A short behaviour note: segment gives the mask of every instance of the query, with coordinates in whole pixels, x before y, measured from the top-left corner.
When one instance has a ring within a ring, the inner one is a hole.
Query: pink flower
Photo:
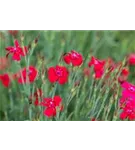
[[[122,92],[122,96],[125,97],[134,97],[135,99],[135,85],[129,83],[129,82],[125,82],[122,84],[121,85],[124,90]]]
[[[120,119],[124,120],[124,119],[128,118],[130,120],[135,120],[135,100],[130,100],[125,104],[125,108],[124,106],[122,113],[120,115]]]

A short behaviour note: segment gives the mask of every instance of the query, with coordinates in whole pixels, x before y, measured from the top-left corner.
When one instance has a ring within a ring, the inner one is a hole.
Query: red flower
[[[68,80],[68,76],[69,74],[67,69],[65,68],[67,67],[61,66],[57,66],[55,67],[50,67],[48,70],[48,77],[50,82],[53,83],[58,81],[60,85],[61,84],[65,84]]]
[[[135,86],[129,83],[129,82],[125,82],[121,84],[122,88],[124,88],[124,90],[122,92],[122,98],[120,100],[120,108],[123,109],[122,113],[120,114],[120,118],[123,120],[127,118],[130,120],[135,120]]]
[[[4,70],[5,69],[9,66],[9,62],[7,58],[5,57],[0,57],[0,70]]]
[[[130,54],[128,58],[129,65],[135,65],[135,54]]]
[[[14,47],[12,46],[7,47],[6,49],[8,52],[6,56],[9,56],[7,55],[12,54],[12,59],[18,61],[20,61],[21,57],[21,56],[25,56],[27,54],[28,50],[26,46],[23,48],[20,46],[18,41],[16,39],[14,42],[15,46]]]
[[[121,73],[122,75],[127,76],[129,75],[129,71],[128,68],[124,68]]]
[[[104,72],[104,70],[102,69],[98,71],[95,71],[95,78],[97,79],[101,78]]]
[[[104,69],[105,61],[98,60],[98,59],[92,56],[92,57],[89,63],[88,64],[89,68],[90,67],[93,65],[94,66],[95,78],[101,78],[104,72]]]
[[[8,30],[9,34],[13,35],[14,36],[18,34],[18,30]]]
[[[2,74],[4,75],[0,75],[0,81],[2,82],[3,86],[8,87],[9,87],[10,83],[11,82],[8,74]]]
[[[94,70],[97,71],[103,68],[105,64],[105,61],[99,60],[93,56],[92,55],[90,62],[89,61],[88,65],[90,68],[93,64],[94,68]]]
[[[44,115],[48,117],[56,116],[56,108],[59,107],[59,110],[62,111],[63,109],[62,105],[61,104],[62,98],[59,96],[55,96],[52,98],[44,98],[40,105],[46,107],[44,111]]]
[[[80,66],[82,64],[83,60],[83,59],[82,55],[74,50],[71,50],[70,52],[63,56],[63,58],[65,62],[65,63],[70,64],[70,63],[74,66]]]
[[[26,83],[30,83],[34,82],[36,78],[38,73],[36,68],[32,66],[30,66],[27,68],[22,69],[19,73],[19,76],[17,73],[16,77],[18,78],[18,82],[21,84]]]

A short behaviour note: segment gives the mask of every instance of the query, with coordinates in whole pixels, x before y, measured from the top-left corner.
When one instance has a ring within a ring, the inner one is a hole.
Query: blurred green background
[[[59,61],[60,57],[65,53],[73,49],[74,49],[82,54],[84,58],[84,62],[83,66],[86,67],[89,60],[92,55],[96,56],[100,59],[105,59],[110,56],[114,61],[118,62],[119,61],[123,61],[126,56],[131,53],[135,52],[135,31],[42,31],[18,31],[18,34],[13,35],[7,31],[0,31],[0,58],[6,55],[5,47],[14,45],[14,39],[18,39],[21,43],[23,40],[23,44],[27,46],[31,46],[31,45],[36,38],[38,39],[37,45],[34,50],[31,60],[31,64],[36,66],[40,66],[40,59],[42,56],[45,60],[46,68],[50,66],[56,65]],[[6,120],[6,116],[10,120],[23,120],[23,117],[20,117],[22,112],[14,108],[17,107],[19,102],[18,103],[19,96],[20,91],[19,90],[15,93],[16,90],[22,87],[14,86],[12,89],[12,95],[10,89],[3,88],[2,84],[0,82],[0,120]],[[11,60],[10,62],[11,66],[5,71],[8,72],[14,73],[19,69],[16,67],[16,63]],[[15,105],[12,109],[11,104],[11,98],[14,102]],[[20,64],[25,67],[24,60]],[[0,74],[6,72],[0,69]],[[26,117],[24,120],[28,118]]]

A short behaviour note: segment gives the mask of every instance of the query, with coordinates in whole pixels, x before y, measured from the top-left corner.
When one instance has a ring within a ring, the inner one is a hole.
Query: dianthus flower
[[[2,83],[4,87],[9,87],[11,82],[9,75],[6,73],[1,75],[0,76],[0,80]]]

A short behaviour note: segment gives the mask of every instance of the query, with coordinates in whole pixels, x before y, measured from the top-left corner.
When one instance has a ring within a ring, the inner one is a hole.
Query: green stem
[[[52,92],[52,99],[54,97],[57,89],[58,83],[59,82],[56,82],[54,88]]]
[[[32,121],[32,108],[30,104],[29,109],[29,120]]]
[[[96,120],[98,118],[104,107],[104,104],[108,96],[107,92],[104,98],[103,98],[101,106],[96,117]]]

